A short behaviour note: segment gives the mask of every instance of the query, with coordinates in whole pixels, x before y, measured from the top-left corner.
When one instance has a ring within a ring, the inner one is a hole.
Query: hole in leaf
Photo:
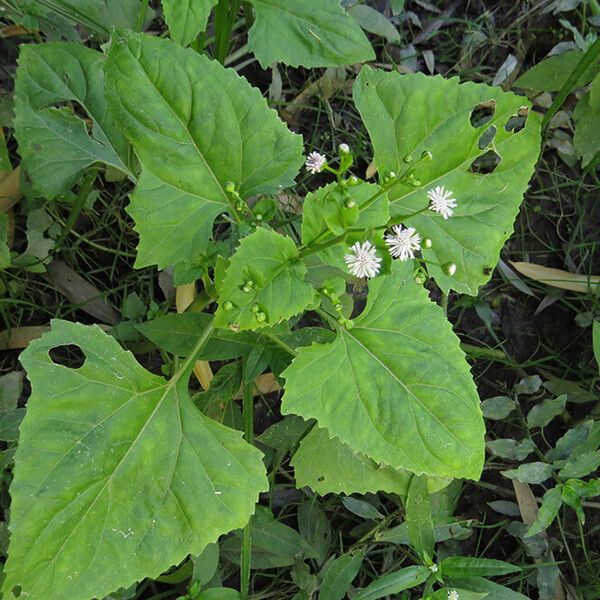
[[[489,174],[495,171],[495,170],[501,161],[501,157],[493,150],[488,150],[488,151],[474,160],[469,167],[469,172],[480,174]]]
[[[317,479],[318,482],[323,482],[325,479],[325,477],[323,476],[319,476]]]
[[[18,598],[21,596],[22,588],[20,585],[17,585],[12,588],[11,592],[13,596],[13,597]]]
[[[482,150],[487,147],[491,144],[497,132],[497,128],[493,125],[492,125],[482,134],[478,142],[478,146],[480,150]]]
[[[470,121],[471,125],[475,128],[479,128],[489,122],[495,114],[496,104],[495,100],[490,100],[476,105],[471,112]]]
[[[84,353],[77,345],[70,344],[55,347],[49,350],[49,355],[53,363],[75,369],[82,367],[86,359],[86,355]]]
[[[517,133],[522,130],[525,126],[528,118],[529,110],[527,107],[522,107],[517,114],[510,117],[504,127],[507,132]]]

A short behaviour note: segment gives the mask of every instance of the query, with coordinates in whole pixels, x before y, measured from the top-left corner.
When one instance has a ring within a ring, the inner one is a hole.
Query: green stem
[[[589,5],[592,12],[595,16],[600,15],[600,3],[596,0],[589,0]]]
[[[190,371],[196,361],[197,355],[207,342],[215,329],[213,319],[210,320],[199,339],[186,359],[178,369],[174,377],[170,380],[169,385],[173,385],[177,382]]]
[[[97,173],[95,170],[87,174],[82,184],[70,214],[64,226],[60,235],[55,244],[55,249],[58,250],[73,227],[82,211],[86,201],[92,189]]]
[[[135,26],[135,31],[138,32],[142,31],[146,18],[149,2],[149,0],[142,0],[139,10]]]
[[[250,586],[251,554],[252,542],[251,537],[250,522],[243,528],[242,539],[242,544],[240,562],[240,592],[241,600],[248,600]],[[254,440],[254,411],[253,382],[244,382],[242,396],[242,407],[244,426],[244,435],[247,442],[252,445]]]
[[[344,240],[347,234],[343,233],[321,244],[310,245],[300,251],[299,256],[302,258],[312,254],[317,253],[334,245]]]

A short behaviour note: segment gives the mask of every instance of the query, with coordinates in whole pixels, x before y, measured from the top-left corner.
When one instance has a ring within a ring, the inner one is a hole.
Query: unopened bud
[[[413,159],[412,155],[408,154],[403,158],[403,162],[405,163],[409,163],[413,161]]]
[[[234,182],[230,181],[229,181],[227,182],[226,182],[224,187],[226,192],[231,193],[235,192],[235,186]]]
[[[264,218],[262,214],[258,213],[260,214],[256,214],[255,217],[256,221],[261,222],[263,219]]]
[[[230,300],[226,300],[223,304],[222,306],[225,311],[229,311],[233,309],[233,304]]]
[[[349,154],[351,150],[347,143],[341,143],[338,147],[340,154]]]
[[[356,202],[352,199],[350,198],[348,198],[344,200],[344,206],[347,208],[353,208],[356,206]]]
[[[429,238],[424,238],[421,243],[421,247],[427,249],[431,248],[433,245],[433,243],[431,239]]]
[[[343,309],[343,305],[340,303],[336,303],[333,307],[335,311],[339,312],[340,311]]]
[[[259,304],[254,303],[250,310],[254,313],[258,313],[260,311],[260,307]]]
[[[263,312],[257,312],[256,315],[256,320],[260,323],[262,323],[266,321],[266,314]]]
[[[422,160],[431,161],[433,157],[431,152],[429,151],[425,151],[421,154],[421,158]]]
[[[353,186],[354,186],[358,185],[359,181],[359,180],[356,176],[352,175],[348,180],[348,185]]]

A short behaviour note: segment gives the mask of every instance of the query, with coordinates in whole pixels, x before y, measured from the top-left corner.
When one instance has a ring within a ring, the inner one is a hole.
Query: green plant
[[[129,30],[114,31],[106,55],[75,43],[56,42],[22,47],[16,83],[16,138],[34,193],[52,201],[79,183],[81,192],[102,174],[135,183],[128,212],[140,237],[135,267],[173,267],[176,285],[201,282],[202,293],[185,314],[170,314],[134,326],[173,359],[166,361],[167,380],[144,369],[115,339],[98,328],[55,319],[51,331],[28,346],[21,356],[33,388],[20,433],[12,485],[11,538],[4,588],[6,596],[89,599],[158,575],[190,554],[201,555],[221,534],[245,527],[234,553],[241,557],[242,593],[246,593],[256,524],[270,521],[261,509],[247,526],[259,494],[269,486],[261,455],[253,445],[253,390],[257,376],[269,367],[285,384],[281,411],[294,417],[295,438],[289,445],[298,483],[321,493],[390,490],[406,500],[409,536],[421,562],[360,591],[359,598],[376,598],[427,582],[427,594],[436,598],[453,589],[432,590],[435,582],[514,572],[507,564],[449,557],[433,568],[433,533],[426,507],[430,494],[455,478],[479,478],[484,460],[483,420],[469,366],[442,308],[432,303],[422,283],[431,276],[446,296],[451,290],[473,294],[489,280],[538,157],[540,118],[522,98],[491,87],[420,75],[403,75],[363,68],[354,87],[354,99],[371,137],[380,182],[370,184],[354,175],[352,149],[342,144],[335,159],[312,152],[304,161],[301,137],[290,132],[247,81],[194,50]],[[304,198],[301,229],[278,222],[279,191],[292,186],[303,161],[312,173],[330,173],[336,179]],[[190,397],[187,382],[197,361],[225,361],[208,391]],[[227,414],[241,385],[244,439]],[[64,366],[53,357],[55,348],[81,353],[79,365]],[[359,290],[364,278],[370,279],[364,311],[349,287]],[[307,590],[314,582],[297,567],[294,574]],[[72,209],[75,216],[82,210],[88,194],[80,193]],[[194,589],[189,594],[210,598],[211,591]],[[479,580],[453,587],[487,586]]]

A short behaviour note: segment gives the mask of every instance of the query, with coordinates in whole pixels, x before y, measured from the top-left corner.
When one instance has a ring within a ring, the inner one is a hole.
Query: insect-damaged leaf
[[[253,512],[258,493],[268,487],[260,453],[244,441],[240,434],[204,416],[192,405],[186,389],[193,356],[170,382],[143,369],[136,360],[98,327],[53,320],[52,331],[30,344],[20,357],[33,387],[15,458],[15,477],[11,486],[11,536],[4,588],[6,599],[17,585],[21,590],[21,597],[84,600],[101,598],[120,587],[126,587],[147,576],[155,577],[190,554],[197,555],[221,534],[243,526]],[[48,351],[62,345],[76,345],[86,357],[80,368],[69,368],[53,362]]]
[[[136,267],[156,264],[161,267],[197,258],[206,248],[216,216],[230,208],[231,202],[224,185],[232,181],[242,198],[274,191],[291,184],[302,162],[301,137],[291,133],[266,104],[259,91],[234,72],[192,50],[185,49],[171,41],[120,30],[113,37],[106,69],[109,100],[123,130],[133,145],[142,165],[142,172],[128,210],[134,219],[140,236]]]
[[[104,92],[104,55],[75,43],[54,42],[42,44],[22,45],[15,84],[15,128],[24,167],[31,179],[34,190],[42,196],[52,198],[67,191],[87,168],[96,163],[103,163],[125,172],[128,144],[108,114]],[[74,112],[77,106],[84,111],[92,123],[89,133],[85,121]]]
[[[404,183],[397,184],[388,191],[391,216],[407,215],[428,207],[427,191],[438,186],[452,192],[458,202],[453,216],[447,219],[429,210],[404,220],[406,224],[415,227],[422,237],[432,239],[432,248],[422,250],[430,272],[444,291],[451,289],[474,295],[479,287],[488,281],[497,262],[500,250],[512,231],[513,223],[539,154],[541,118],[531,110],[527,99],[481,84],[467,83],[459,84],[457,78],[447,79],[416,74],[387,73],[364,67],[354,88],[354,99],[366,125],[373,144],[376,164],[381,174],[391,171],[402,174],[406,169],[405,158],[419,159],[424,151],[431,152],[433,160],[419,162],[414,169],[414,177],[421,184],[414,188]],[[449,277],[439,265],[454,263],[457,267],[456,275]]]
[[[394,262],[391,276],[376,278],[370,282],[367,306],[350,329],[340,328],[334,342],[299,349],[298,355],[283,374],[286,382],[282,408],[284,413],[295,413],[307,418],[315,418],[322,427],[357,451],[394,468],[404,468],[414,472],[440,476],[479,478],[484,458],[483,420],[475,387],[458,341],[441,309],[430,301],[425,290],[414,282],[411,264]]]

